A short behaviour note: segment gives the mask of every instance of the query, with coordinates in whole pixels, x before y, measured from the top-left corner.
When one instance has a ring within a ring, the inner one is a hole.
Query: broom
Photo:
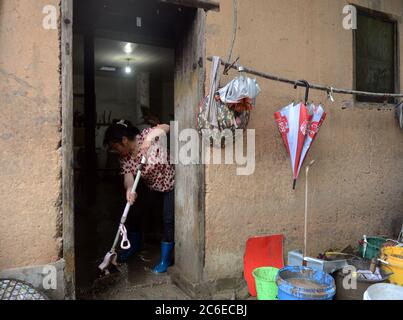
[[[120,222],[111,250],[106,254],[104,258],[102,263],[97,267],[101,272],[101,276],[103,275],[105,276],[111,274],[110,269],[116,269],[118,265],[117,260],[117,256],[116,247],[118,243],[121,235],[122,239],[120,246],[123,250],[128,250],[131,246],[129,241],[127,237],[127,231],[125,227],[125,223],[131,206],[130,202],[127,202],[122,216]],[[141,172],[143,167],[146,163],[146,158],[143,156],[135,178],[135,180],[131,192],[135,193],[141,176]]]

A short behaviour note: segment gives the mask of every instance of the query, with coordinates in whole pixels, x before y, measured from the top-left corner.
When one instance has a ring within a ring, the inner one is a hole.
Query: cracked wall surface
[[[311,100],[325,103],[328,116],[307,158],[317,161],[310,174],[308,238],[308,252],[313,256],[330,248],[342,248],[350,244],[355,246],[362,235],[386,234],[391,236],[403,224],[403,131],[399,129],[393,110],[381,111],[366,108],[366,104],[354,104],[352,96],[335,95],[336,103],[327,102],[326,92],[311,91]],[[282,233],[285,237],[285,256],[288,250],[303,249],[305,173],[301,172],[296,191],[292,190],[291,166],[281,138],[273,119],[274,112],[296,99],[303,99],[304,89],[294,90],[292,86],[258,78],[262,91],[248,128],[256,130],[256,169],[253,176],[236,177],[236,166],[208,166],[206,170],[206,236],[205,277],[209,280],[242,276],[245,243],[249,237]],[[233,58],[240,57],[240,64],[290,79],[306,79],[311,82],[345,88],[353,87],[353,33],[342,28],[343,8],[347,3],[343,0],[262,0],[244,1],[239,2],[238,29]],[[221,13],[209,13],[206,26],[207,56],[216,55],[226,57],[232,30],[232,0],[221,0]],[[403,61],[402,26],[403,2],[399,0],[384,1],[352,1],[357,4],[394,15],[398,21],[400,36],[400,60]],[[207,63],[207,85],[209,78],[211,63]],[[222,85],[232,77],[224,77]],[[400,78],[403,85],[402,72]]]
[[[59,0],[2,0],[0,4],[0,270],[45,264],[58,261],[61,243],[60,234],[60,197],[61,179],[60,129],[61,119],[60,114],[59,30],[45,30],[42,26],[42,21],[45,16],[42,12],[45,5],[53,5],[59,13]]]

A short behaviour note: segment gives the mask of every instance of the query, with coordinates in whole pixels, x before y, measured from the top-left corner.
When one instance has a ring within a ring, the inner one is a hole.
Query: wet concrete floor
[[[84,196],[79,194],[76,196],[77,202],[75,206],[76,276],[77,299],[87,300],[91,299],[109,299],[114,300],[125,299],[156,300],[165,299],[169,300],[184,299],[190,298],[172,283],[168,274],[157,275],[152,273],[151,268],[159,261],[160,249],[159,245],[162,215],[159,216],[161,208],[149,205],[150,201],[156,201],[152,194],[142,193],[144,199],[149,199],[135,210],[147,218],[142,222],[143,238],[141,252],[129,260],[127,264],[120,266],[120,272],[101,279],[97,278],[97,268],[112,244],[125,203],[124,193],[120,179],[101,179],[96,185],[96,199],[91,202],[86,201]]]
[[[186,300],[191,299],[185,293],[172,283],[168,274],[155,274],[151,272],[151,268],[159,260],[159,247],[155,246],[146,246],[139,254],[131,258],[127,264],[124,264],[119,267],[120,272],[108,276],[94,281],[92,288],[83,295],[81,299],[110,300]]]

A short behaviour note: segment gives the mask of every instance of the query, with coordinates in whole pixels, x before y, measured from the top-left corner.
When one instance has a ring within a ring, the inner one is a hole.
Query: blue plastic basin
[[[276,278],[276,282],[278,286],[278,300],[332,300],[336,292],[335,282],[332,276],[321,271],[317,271],[307,267],[299,266],[289,266],[280,270]]]

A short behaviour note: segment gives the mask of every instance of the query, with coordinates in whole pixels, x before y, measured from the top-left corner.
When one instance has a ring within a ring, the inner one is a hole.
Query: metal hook
[[[294,85],[294,89],[297,89],[298,85],[300,86],[304,86],[306,89],[305,93],[305,97],[304,101],[305,105],[307,104],[309,97],[309,90],[311,86],[310,85],[308,81],[304,80],[297,80]]]
[[[224,75],[228,75],[228,71],[239,61],[240,57],[236,57],[238,58],[230,65],[226,65],[223,72]],[[239,67],[238,68],[239,70]]]
[[[331,102],[335,102],[335,100],[333,96],[333,87],[329,87],[331,88],[328,88],[327,92],[328,96],[328,98]]]

